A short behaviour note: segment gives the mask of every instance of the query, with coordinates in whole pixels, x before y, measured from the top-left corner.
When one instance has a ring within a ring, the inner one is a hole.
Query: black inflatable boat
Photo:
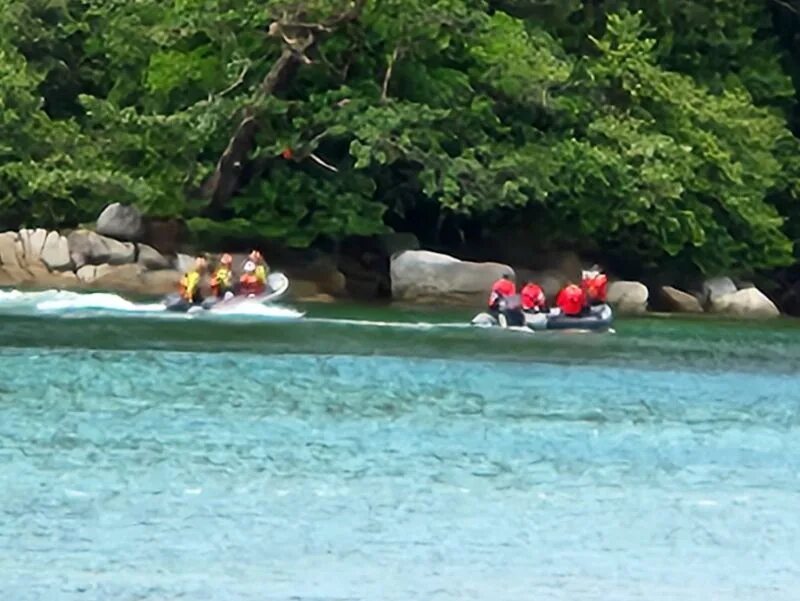
[[[575,330],[606,331],[610,329],[613,323],[613,311],[609,305],[603,304],[591,308],[586,315],[576,317],[563,315],[559,309],[552,309],[548,312],[536,313],[530,313],[519,310],[501,310],[496,316],[486,312],[478,314],[472,321],[472,325],[484,327],[524,327],[534,331],[549,330]]]

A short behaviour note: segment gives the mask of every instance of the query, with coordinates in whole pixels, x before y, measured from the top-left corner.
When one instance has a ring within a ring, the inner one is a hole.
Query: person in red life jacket
[[[500,302],[502,300],[516,295],[516,287],[511,275],[512,274],[506,273],[502,275],[502,277],[493,284],[488,303],[490,311],[498,311]]]
[[[536,283],[528,281],[521,291],[521,304],[523,311],[537,313],[546,309],[546,300],[545,295],[541,287]]]
[[[577,317],[585,313],[587,308],[586,301],[586,296],[582,288],[570,282],[559,292],[556,300],[556,304],[564,315]]]
[[[590,306],[605,304],[607,300],[608,277],[603,273],[596,264],[592,269],[582,272],[582,278],[581,287],[586,295],[587,303]]]
[[[244,272],[240,278],[239,287],[239,293],[246,296],[251,295],[259,295],[264,292],[266,288],[264,280],[259,276],[258,267],[255,262],[251,260],[247,260],[242,268]]]

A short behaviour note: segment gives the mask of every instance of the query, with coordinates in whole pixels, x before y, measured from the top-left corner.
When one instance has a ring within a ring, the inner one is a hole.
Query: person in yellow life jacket
[[[200,290],[200,286],[202,278],[207,272],[207,262],[204,257],[198,256],[195,260],[193,268],[184,274],[179,283],[179,291],[181,298],[190,303],[195,304],[201,303],[203,299]]]
[[[211,280],[211,288],[214,295],[219,298],[223,298],[232,295],[234,290],[233,285],[233,278],[232,265],[233,259],[230,254],[226,253],[221,256],[217,270],[215,271]]]

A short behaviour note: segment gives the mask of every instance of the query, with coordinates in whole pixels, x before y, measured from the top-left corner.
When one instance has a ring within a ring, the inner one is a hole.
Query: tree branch
[[[300,65],[312,63],[307,54],[325,34],[333,32],[336,28],[359,18],[368,0],[351,0],[349,8],[319,23],[294,22],[286,13],[270,25],[267,35],[281,40],[284,48],[258,87],[253,104],[244,110],[242,118],[217,162],[214,172],[201,186],[201,196],[210,200],[209,209],[213,214],[225,205],[240,187],[243,167],[255,144],[255,136],[258,126],[256,105],[266,97],[276,94],[287,85]],[[335,167],[329,165],[317,157],[309,154],[317,163],[335,171]]]
[[[382,90],[380,99],[381,103],[386,103],[388,99],[388,89],[394,66],[399,56],[400,50],[399,46],[396,46],[392,54],[389,59],[382,86]]]

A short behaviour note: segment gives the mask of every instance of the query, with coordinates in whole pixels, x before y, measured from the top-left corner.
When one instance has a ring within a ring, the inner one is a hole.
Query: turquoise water
[[[8,600],[196,599],[201,600],[637,600],[796,600],[800,582],[800,328],[790,322],[773,325],[653,320],[619,322],[617,335],[522,335],[449,326],[462,316],[371,309],[366,315],[357,309],[310,307],[306,321],[281,323],[78,314],[68,317],[19,312],[0,318],[0,592]]]

